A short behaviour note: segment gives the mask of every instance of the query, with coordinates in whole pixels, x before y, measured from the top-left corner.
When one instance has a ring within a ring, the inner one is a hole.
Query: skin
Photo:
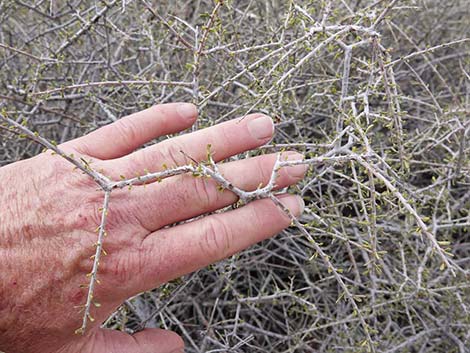
[[[98,274],[99,281],[93,297],[102,305],[91,310],[95,321],[90,323],[84,335],[77,335],[73,332],[81,326],[81,314],[77,306],[85,304],[87,289],[79,286],[88,282],[86,274],[90,272],[100,217],[103,195],[91,178],[76,170],[67,161],[50,153],[43,154],[0,168],[0,322],[0,350],[9,353],[47,352],[54,353],[159,353],[184,352],[184,343],[176,333],[158,329],[146,329],[134,335],[100,328],[100,324],[127,298],[215,262],[276,234],[291,223],[289,218],[269,200],[258,200],[238,209],[205,217],[169,228],[165,226],[222,208],[236,202],[237,198],[229,191],[220,192],[213,181],[185,175],[176,176],[157,183],[112,192],[104,247],[108,255],[102,258]],[[59,147],[67,152],[92,160],[92,167],[115,179],[121,175],[132,176],[145,170],[158,171],[163,165],[188,164],[180,149],[198,161],[206,159],[206,147],[210,142],[216,162],[262,145],[269,141],[274,131],[271,119],[263,115],[254,114],[192,133],[172,138],[137,151],[138,147],[159,136],[170,134],[190,127],[197,118],[197,109],[190,104],[174,103],[154,107],[127,117]],[[272,154],[219,164],[222,174],[237,186],[247,190],[254,190],[262,183],[268,182],[276,156]],[[304,166],[282,168],[276,185],[281,189],[302,179],[306,170]],[[302,201],[298,196],[282,195],[280,200],[296,216],[304,210]],[[303,157],[295,153],[286,153],[289,159],[297,160]]]

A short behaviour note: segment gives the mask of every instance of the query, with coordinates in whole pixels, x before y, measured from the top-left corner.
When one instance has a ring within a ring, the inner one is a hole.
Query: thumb
[[[175,333],[170,331],[159,329],[146,329],[133,335],[128,334],[123,332],[106,329],[97,329],[93,332],[91,337],[84,337],[83,348],[79,351],[85,353],[177,353],[184,353],[184,343],[181,337]]]

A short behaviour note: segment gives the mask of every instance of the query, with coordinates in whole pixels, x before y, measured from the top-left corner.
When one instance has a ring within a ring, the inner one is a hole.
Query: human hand
[[[91,178],[78,170],[61,157],[44,153],[35,157],[0,168],[0,293],[0,349],[8,353],[48,352],[55,353],[167,353],[184,351],[181,337],[171,332],[157,329],[146,329],[132,336],[123,332],[101,329],[98,325],[127,298],[217,261],[275,234],[290,224],[290,218],[270,200],[258,200],[232,211],[211,215],[169,228],[165,226],[217,210],[236,202],[237,198],[230,190],[219,191],[214,181],[185,174],[171,177],[159,182],[112,191],[106,228],[108,235],[104,247],[108,255],[102,258],[98,274],[99,283],[94,292],[94,297],[101,305],[92,312],[95,320],[82,336],[73,333],[81,324],[81,316],[77,308],[86,301],[87,288],[80,288],[92,266],[97,227],[100,223],[103,193]],[[197,115],[195,107],[189,104],[168,104],[157,106],[122,119],[87,135],[59,146],[62,150],[91,161],[91,167],[118,181],[120,175],[133,176],[146,170],[157,171],[164,165],[183,165],[190,162],[182,152],[198,161],[206,159],[206,145],[211,144],[216,162],[264,144],[273,136],[272,120],[264,115],[252,114],[241,120],[233,120],[189,134],[176,137],[137,151],[135,149],[158,136],[174,133],[193,125]],[[220,172],[235,185],[245,190],[253,190],[269,181],[277,155],[269,154],[219,165]],[[276,184],[278,189],[291,185],[303,177],[306,166],[281,168]],[[298,196],[284,195],[279,199],[295,215],[302,213],[303,203]],[[297,160],[303,157],[291,152],[289,159]]]

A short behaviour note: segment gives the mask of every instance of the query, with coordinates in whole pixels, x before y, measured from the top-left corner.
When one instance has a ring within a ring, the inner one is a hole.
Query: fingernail
[[[294,216],[298,216],[303,213],[305,206],[304,200],[300,196],[294,195],[290,195],[286,194],[288,195],[283,195],[279,197],[280,201],[291,211]]]
[[[196,106],[190,103],[180,103],[176,108],[177,113],[179,114],[181,118],[189,120],[193,120],[197,114],[197,110]]]
[[[289,175],[290,176],[295,179],[299,179],[303,178],[308,168],[308,165],[304,164],[301,164],[297,165],[286,167],[286,171]],[[302,154],[295,152],[287,152],[282,155],[282,160],[293,161],[304,160],[304,156]]]
[[[271,137],[274,131],[274,125],[272,119],[269,117],[264,115],[248,122],[248,129],[250,133],[255,139],[264,140]]]

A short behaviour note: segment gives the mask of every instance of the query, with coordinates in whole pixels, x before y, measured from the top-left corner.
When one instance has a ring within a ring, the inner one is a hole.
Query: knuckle
[[[177,166],[181,164],[182,162],[182,155],[181,151],[183,151],[183,149],[181,145],[173,141],[172,142],[171,144],[165,144],[163,149],[162,149],[160,153],[161,159],[164,163],[169,164],[173,166]]]
[[[253,207],[252,211],[249,218],[250,218],[250,222],[254,225],[256,229],[263,229],[266,227],[266,223],[265,218],[266,220],[267,215],[269,215],[269,210],[264,208],[262,212],[261,209],[257,207]]]
[[[152,105],[149,109],[150,112],[152,116],[154,116],[157,118],[159,118],[165,115],[165,106],[161,104],[155,104],[157,105]]]
[[[217,202],[218,195],[216,190],[213,186],[210,181],[204,178],[198,178],[192,177],[192,190],[194,190],[196,194],[196,198],[198,205],[197,203],[198,208],[205,210],[209,208]]]
[[[147,168],[151,168],[155,169],[155,167],[159,169],[165,165],[170,168],[172,167],[179,166],[182,161],[182,155],[181,153],[182,149],[177,142],[172,141],[170,145],[165,142],[161,142],[155,150],[151,154],[147,153],[136,153],[136,161],[139,165],[143,165]]]
[[[140,134],[139,133],[139,129],[132,119],[127,118],[123,118],[123,119],[118,120],[113,124],[114,126],[113,127],[117,132],[121,139],[126,142],[131,141],[136,141],[138,138]]]
[[[44,164],[48,166],[47,169],[48,183],[52,178],[57,184],[61,183],[65,183],[69,182],[70,177],[74,174],[71,173],[72,169],[68,163],[61,157],[57,155],[47,156],[47,160]]]
[[[271,174],[268,175],[268,172],[265,165],[263,163],[263,159],[261,158],[257,158],[255,159],[256,163],[256,169],[258,172],[259,179],[263,184],[264,185],[268,182],[271,177]]]
[[[132,172],[137,172],[135,173],[143,172],[144,169],[148,169],[148,170],[152,171],[156,168],[154,166],[155,162],[151,160],[150,156],[146,153],[143,152],[143,150],[140,150],[128,155],[128,159],[130,168],[126,169],[126,172],[132,174]],[[132,176],[130,175],[125,175],[128,176]]]
[[[77,208],[75,212],[71,211],[73,221],[72,227],[76,229],[85,230],[94,232],[101,222],[101,210],[103,196],[99,193],[88,193],[81,198],[81,206]]]
[[[205,227],[203,235],[200,241],[200,245],[202,253],[206,254],[211,259],[218,259],[226,257],[229,254],[233,244],[233,233],[227,225],[222,220],[217,217],[212,217],[207,219],[206,227]]]
[[[131,252],[124,253],[119,251],[118,253],[112,254],[108,257],[100,261],[100,265],[99,276],[100,274],[104,277],[110,278],[118,283],[127,283],[130,279],[130,275],[134,272],[135,268],[134,263],[136,262],[135,255]]]

